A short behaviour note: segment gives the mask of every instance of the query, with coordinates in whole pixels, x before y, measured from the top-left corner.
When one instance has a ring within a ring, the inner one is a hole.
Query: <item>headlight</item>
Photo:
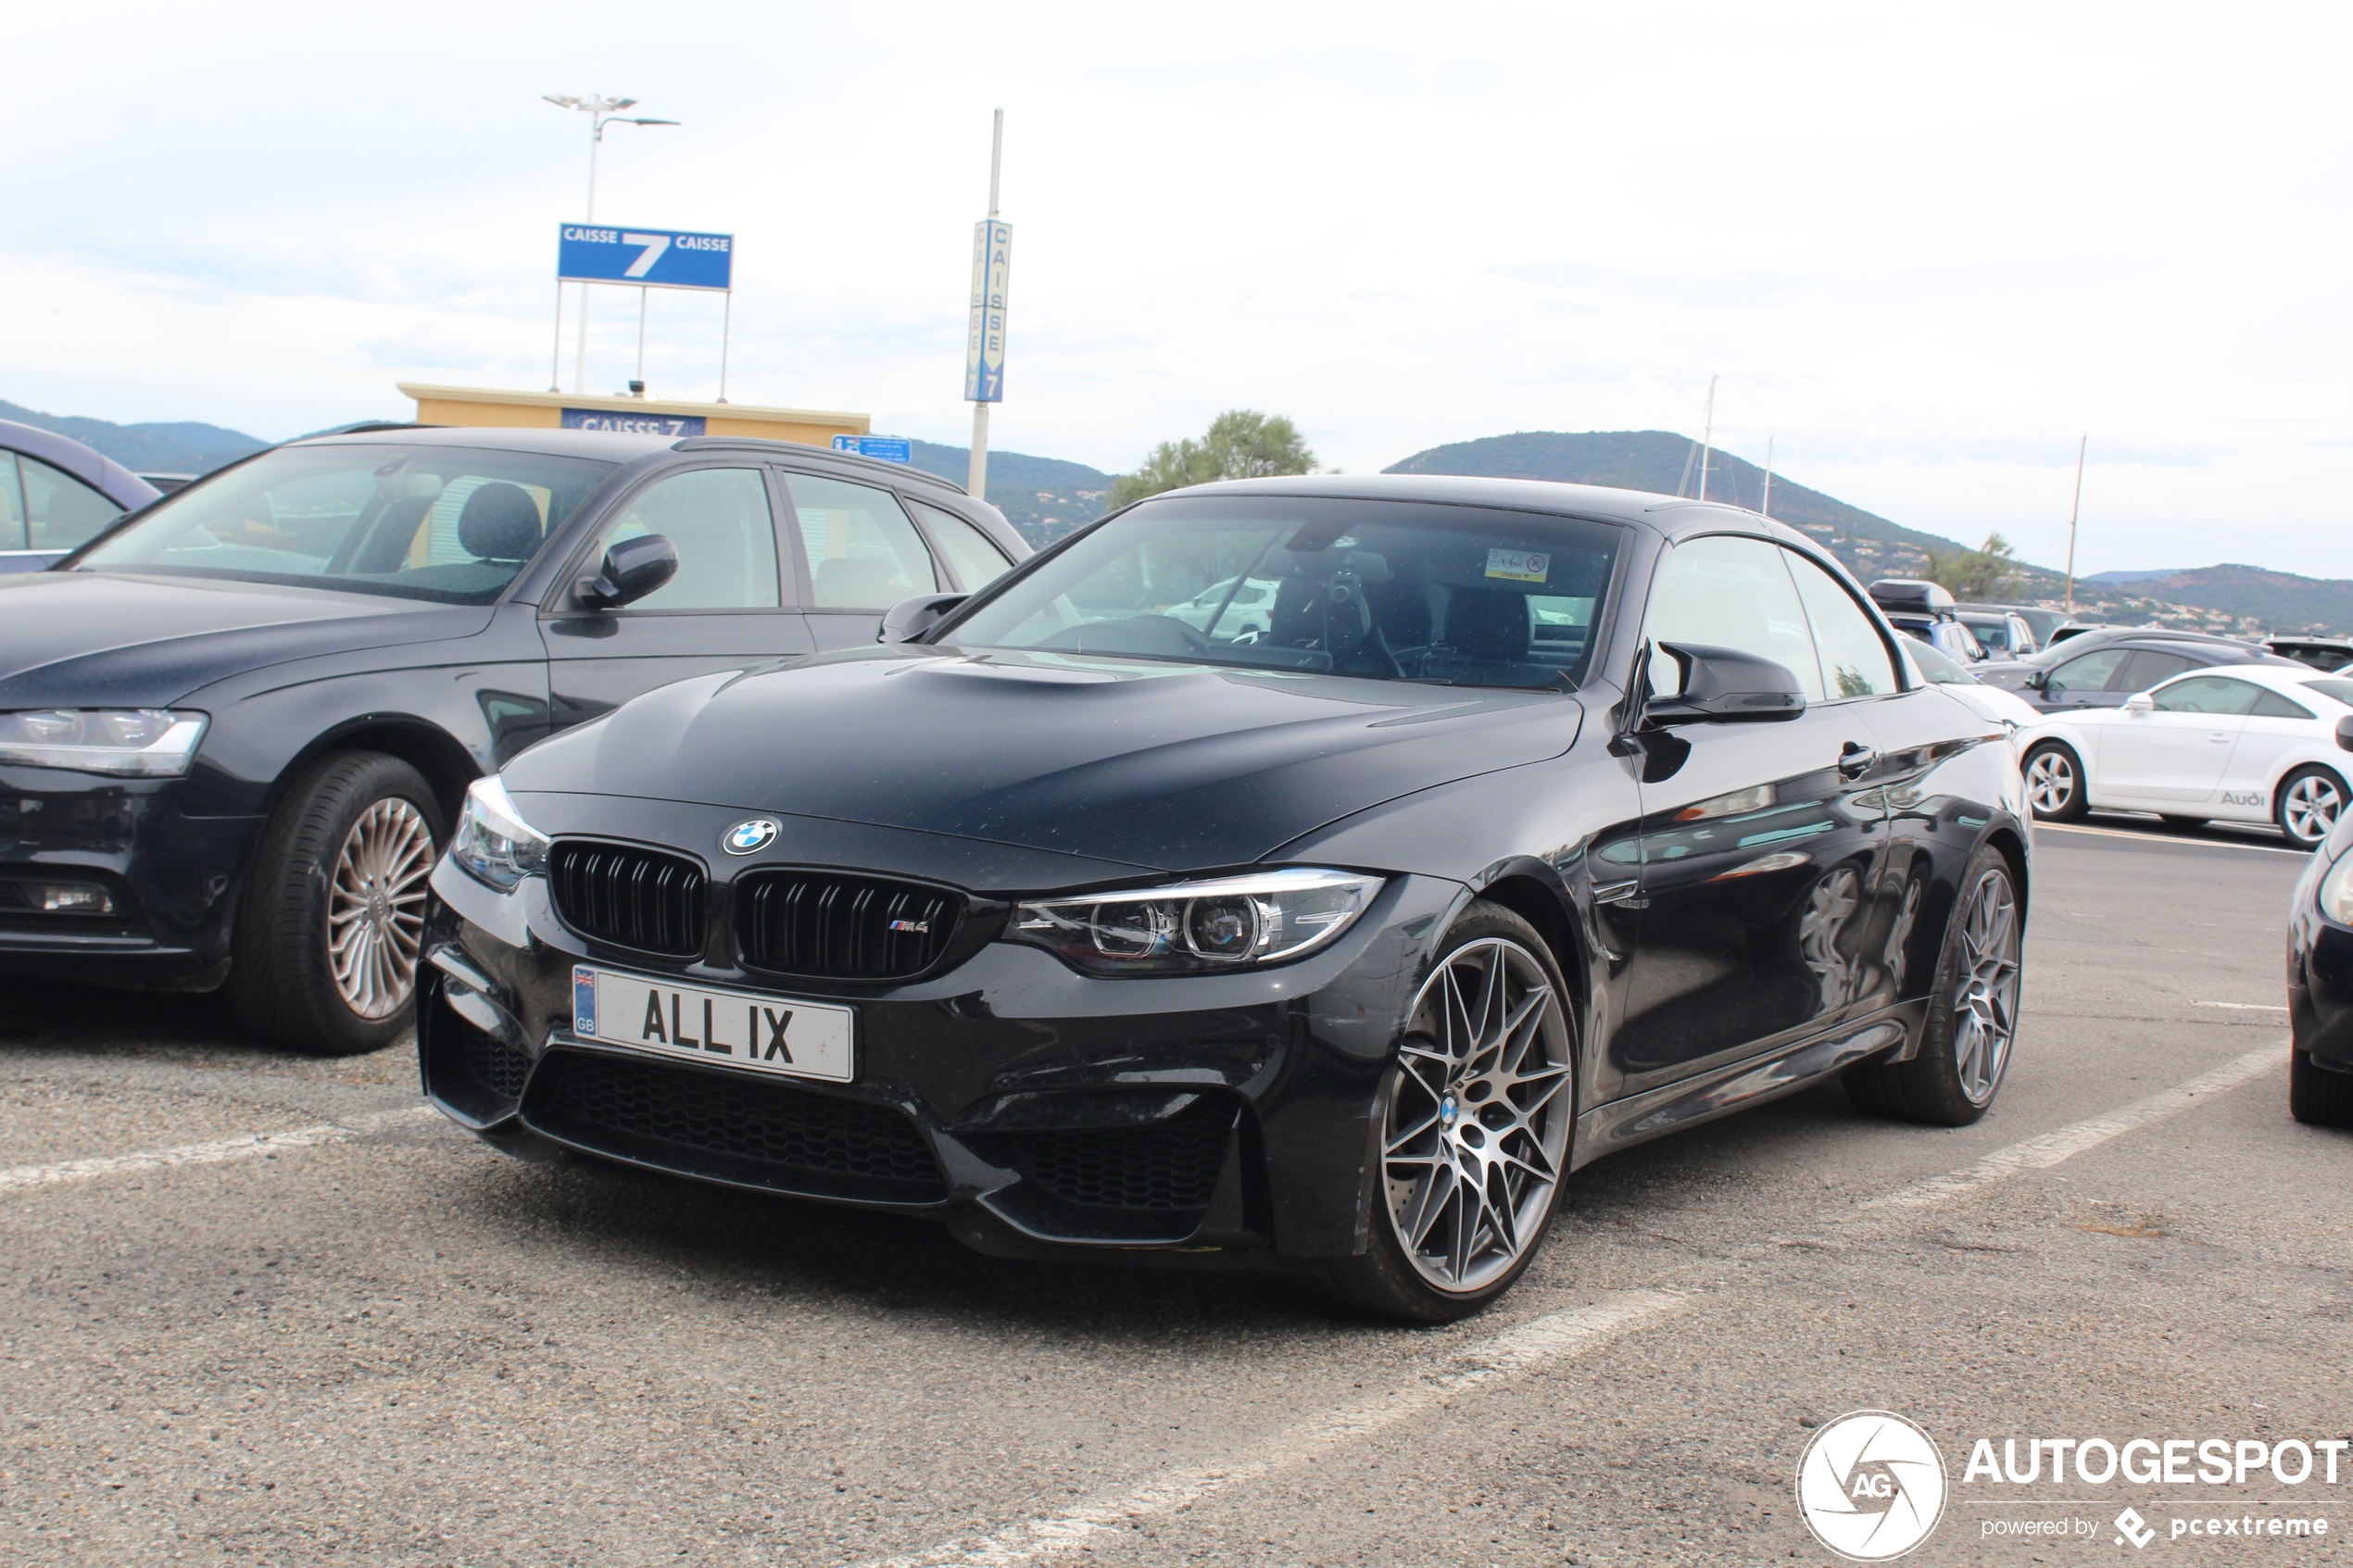
[[[2322,911],[2330,919],[2343,924],[2353,925],[2353,851],[2339,858],[2322,881],[2318,900]]]
[[[1009,935],[1048,948],[1083,971],[1109,976],[1216,972],[1297,960],[1336,939],[1368,905],[1383,879],[1339,871],[1299,868],[1180,884],[1022,903],[1016,909]]]
[[[116,710],[52,709],[0,713],[0,763],[66,769],[121,776],[179,776],[186,773],[208,721],[203,713],[154,709]]]
[[[447,851],[452,860],[474,878],[502,892],[514,888],[524,877],[544,872],[548,840],[525,822],[497,775],[477,780],[471,786]]]

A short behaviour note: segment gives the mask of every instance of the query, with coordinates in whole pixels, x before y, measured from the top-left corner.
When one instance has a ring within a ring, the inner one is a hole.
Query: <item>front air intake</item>
[[[737,881],[735,898],[736,930],[742,960],[747,966],[788,974],[847,980],[887,980],[917,975],[936,963],[946,950],[963,913],[963,898],[937,887],[885,879],[806,871],[768,871],[749,873]]]
[[[558,841],[548,857],[550,888],[556,911],[568,926],[584,935],[614,945],[676,957],[693,957],[703,950],[705,874],[694,861],[654,850],[587,841]]]

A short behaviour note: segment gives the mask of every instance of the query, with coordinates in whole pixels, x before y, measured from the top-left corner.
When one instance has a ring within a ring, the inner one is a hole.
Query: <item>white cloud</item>
[[[598,203],[604,217],[739,234],[731,397],[872,411],[878,428],[957,441],[967,245],[985,194],[988,110],[1008,108],[1006,215],[1016,224],[1009,395],[993,426],[999,445],[1117,467],[1235,403],[1291,413],[1327,461],[1362,471],[1441,441],[1527,429],[1695,428],[1707,376],[1719,373],[1718,440],[1801,480],[1910,524],[1970,539],[1997,528],[2048,562],[2061,553],[2075,436],[2092,433],[2082,562],[2086,571],[2231,559],[2353,576],[2345,213],[2337,72],[2353,24],[2331,7],[1558,6],[824,6],[424,4],[397,15],[297,6],[19,7],[0,21],[17,84],[0,116],[12,145],[0,280],[12,305],[6,398],[115,420],[202,418],[273,436],[402,409],[395,379],[547,384],[554,226],[579,214],[586,126],[537,94],[624,90],[684,126],[609,131]],[[717,386],[716,301],[656,295],[647,358],[656,390],[706,396]],[[635,363],[635,307],[616,294],[597,306],[590,384],[617,387]]]

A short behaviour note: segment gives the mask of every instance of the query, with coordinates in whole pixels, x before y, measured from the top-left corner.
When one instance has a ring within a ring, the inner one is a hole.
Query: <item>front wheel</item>
[[[444,833],[439,806],[422,775],[399,759],[375,753],[341,753],[321,759],[291,782],[260,842],[236,922],[228,991],[234,1011],[254,1034],[283,1047],[321,1055],[355,1055],[391,1045],[409,1024],[430,875]]]
[[[2320,1067],[2309,1052],[2292,1049],[2290,1073],[2290,1107],[2294,1120],[2307,1124],[2353,1128],[2353,1074]]]
[[[1531,1262],[1548,1229],[1567,1167],[1575,1108],[1574,1026],[1566,983],[1541,938],[1523,919],[1499,906],[1479,901],[1449,932],[1435,965],[1418,993],[1378,1107],[1378,1160],[1368,1172],[1372,1240],[1365,1254],[1336,1263],[1326,1275],[1332,1291],[1350,1304],[1388,1317],[1428,1323],[1453,1321],[1478,1311],[1507,1290]]]
[[[2325,767],[2312,766],[2296,770],[2283,780],[2275,795],[2274,821],[2291,843],[2301,849],[2315,849],[2327,839],[2345,809],[2347,798],[2347,784],[2338,775]]]
[[[2024,759],[2023,771],[2029,806],[2036,820],[2070,822],[2082,820],[2089,810],[2082,761],[2070,746],[2058,742],[2046,742],[2036,746]]]
[[[1921,1043],[1914,1060],[1896,1063],[1868,1062],[1849,1071],[1843,1081],[1850,1098],[1858,1108],[1874,1113],[1952,1126],[1972,1124],[1988,1110],[2005,1078],[2016,1035],[2021,974],[2023,914],[2009,863],[1989,845],[1971,857],[1943,946]]]

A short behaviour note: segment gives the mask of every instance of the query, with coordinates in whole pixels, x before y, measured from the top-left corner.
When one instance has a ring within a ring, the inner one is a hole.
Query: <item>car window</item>
[[[781,604],[775,533],[764,477],[761,470],[732,468],[697,470],[662,478],[633,496],[598,535],[589,558],[592,566],[612,544],[653,533],[667,538],[678,552],[679,571],[663,587],[628,606],[626,613],[774,608]]]
[[[2259,689],[2257,698],[2250,710],[2253,716],[2309,721],[2317,716],[2300,704],[2280,694],[2265,689]]]
[[[2302,682],[2306,688],[2342,703],[2353,707],[2353,679],[2332,678]]]
[[[808,556],[816,608],[881,611],[907,597],[937,591],[937,575],[923,541],[895,497],[887,491],[824,477],[795,473],[785,476]]]
[[[1783,552],[1778,546],[1752,538],[1723,535],[1696,538],[1676,546],[1656,576],[1646,613],[1644,635],[1653,647],[1650,680],[1654,694],[1680,695],[1681,667],[1659,646],[1668,643],[1722,646],[1770,659],[1791,670],[1810,703],[1825,700],[1825,688],[1815,640]]]
[[[22,506],[23,497],[14,453],[0,449],[0,550],[29,549],[31,546]]]
[[[1935,647],[1921,633],[1907,633],[1912,645],[1908,650],[1926,679],[1933,684],[1982,684],[1979,679],[1944,651]]]
[[[1872,621],[1849,593],[1816,563],[1793,551],[1783,551],[1810,622],[1830,700],[1894,692],[1900,687],[1891,653]]]
[[[960,588],[966,592],[975,592],[1011,569],[1013,562],[973,523],[943,509],[916,501],[908,503],[927,530]]]
[[[2102,648],[2057,665],[2046,679],[2045,693],[2053,697],[2064,694],[2079,695],[2102,691],[2126,660],[2129,650],[2118,648]]]
[[[96,490],[62,470],[30,456],[15,454],[19,474],[30,549],[64,550],[78,547],[96,535],[126,510]]]
[[[2201,676],[2181,679],[2154,693],[2154,706],[2158,711],[2216,715],[2246,715],[2255,708],[2260,690],[2248,682],[2221,676]]]
[[[485,604],[496,598],[582,500],[612,472],[613,463],[522,451],[351,441],[280,447],[167,496],[76,559],[76,569],[297,583],[459,603]]]
[[[2130,692],[2145,691],[2174,676],[2198,667],[2196,660],[2176,654],[2142,649],[2132,651],[2128,665],[2122,675],[2112,683],[2110,689]]]

